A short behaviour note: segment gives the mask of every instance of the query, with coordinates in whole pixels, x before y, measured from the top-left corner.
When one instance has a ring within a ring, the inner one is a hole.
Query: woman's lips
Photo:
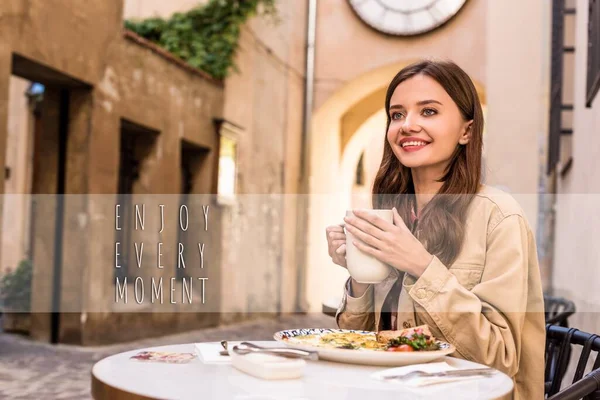
[[[403,151],[410,152],[415,152],[427,146],[428,145],[419,145],[417,146],[408,146],[404,147],[400,146]]]

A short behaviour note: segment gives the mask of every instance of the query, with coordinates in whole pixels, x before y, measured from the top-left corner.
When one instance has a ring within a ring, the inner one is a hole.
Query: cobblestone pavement
[[[0,332],[0,399],[22,400],[29,399],[91,399],[90,388],[90,373],[94,363],[110,355],[139,348],[172,344],[223,340],[271,340],[273,333],[280,330],[301,327],[335,327],[335,319],[321,314],[285,316],[271,320],[260,320],[200,330],[166,336],[107,346],[95,347],[85,347],[66,345],[53,345],[31,341],[25,337]]]

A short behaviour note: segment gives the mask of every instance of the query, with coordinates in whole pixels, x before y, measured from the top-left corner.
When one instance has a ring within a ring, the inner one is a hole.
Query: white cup
[[[353,241],[355,239],[350,232],[346,231],[346,260],[347,268],[351,277],[359,283],[379,283],[386,279],[390,272],[391,267],[372,256],[363,252],[354,246]],[[377,210],[365,209],[363,211],[374,214],[387,221],[393,224],[393,214],[392,210],[385,210],[381,209]],[[354,216],[352,211],[348,210],[346,216]],[[356,238],[356,240],[360,242],[360,239]]]

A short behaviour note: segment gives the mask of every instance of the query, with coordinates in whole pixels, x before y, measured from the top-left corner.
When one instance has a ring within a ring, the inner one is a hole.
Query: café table
[[[236,369],[230,364],[205,364],[197,357],[185,364],[175,364],[130,360],[131,356],[141,351],[149,351],[195,353],[195,347],[193,343],[139,349],[112,355],[97,362],[92,368],[92,395],[95,400],[148,399],[291,399],[354,399],[358,400],[415,399],[509,399],[513,389],[513,382],[508,376],[498,371],[489,377],[418,387],[410,387],[397,382],[384,382],[369,377],[373,373],[390,367],[345,364],[320,360],[307,362],[304,375],[301,379],[279,380],[262,380],[246,374]],[[444,357],[447,362],[456,368],[475,368],[483,365],[451,357]],[[259,345],[267,347],[280,347],[280,343],[273,341],[252,341]]]

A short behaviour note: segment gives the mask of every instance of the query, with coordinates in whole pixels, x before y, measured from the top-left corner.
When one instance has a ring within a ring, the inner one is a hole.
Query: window
[[[552,1],[552,43],[551,62],[550,105],[549,135],[547,167],[547,175],[553,173],[560,159],[560,149],[562,118],[563,69],[564,65],[563,55],[564,43],[564,29],[565,7],[564,1]]]
[[[197,145],[189,141],[182,139],[180,144],[181,150],[180,177],[180,211],[183,204],[188,208],[188,216],[193,215],[202,210],[201,205],[203,192],[207,187],[204,176],[205,162],[210,151],[209,149]],[[178,217],[176,221],[177,237],[175,261],[177,276],[179,280],[190,275],[184,267],[180,268],[179,243],[182,243],[185,254],[183,258],[185,263],[196,262],[194,257],[198,255],[196,251],[188,250],[196,248],[199,232],[198,219],[189,219],[189,225],[186,231],[181,230],[180,221]]]
[[[552,5],[552,41],[549,128],[547,175],[558,172],[564,177],[572,163],[572,150],[574,97],[575,37],[575,23],[576,11],[571,2],[566,2],[562,0],[553,0]]]
[[[600,0],[589,0],[588,36],[588,54],[587,77],[586,104],[587,107],[591,107],[594,99],[600,87]]]
[[[137,192],[136,187],[146,159],[153,151],[159,132],[127,120],[121,119],[119,172],[117,202],[120,207],[120,230],[116,230],[116,242],[120,242],[120,253],[119,264],[121,268],[115,269],[115,278],[119,278],[122,283],[124,278],[133,276],[135,263],[134,252],[130,249],[134,248],[135,236],[134,230],[135,212],[133,197]]]
[[[116,241],[120,243],[121,249],[126,249],[125,251],[121,250],[122,255],[120,261],[121,268],[115,270],[115,277],[121,281],[129,275],[131,257],[127,256],[132,245],[132,229],[130,221],[133,221],[133,206],[131,196],[135,182],[139,177],[139,161],[135,159],[134,155],[135,141],[135,135],[122,128],[121,135],[120,160],[119,164],[118,203],[121,209],[120,214],[121,221],[125,221],[121,228],[117,233]]]
[[[233,124],[223,120],[218,120],[217,125],[219,140],[218,173],[217,178],[217,200],[219,204],[227,205],[235,203],[235,196],[237,192],[237,174],[238,164],[237,147],[238,138],[241,132],[240,128]]]
[[[185,151],[182,147],[181,154],[180,177],[180,210],[183,205],[190,208],[190,194],[192,193],[193,185],[193,174],[189,155],[190,153]],[[179,244],[187,245],[186,241],[187,237],[186,233],[181,228],[179,224],[180,220],[177,218],[177,248],[175,264],[174,265],[179,266],[180,259],[179,250]],[[178,281],[187,276],[185,268],[176,268],[176,274]],[[184,143],[182,140],[182,146]]]

